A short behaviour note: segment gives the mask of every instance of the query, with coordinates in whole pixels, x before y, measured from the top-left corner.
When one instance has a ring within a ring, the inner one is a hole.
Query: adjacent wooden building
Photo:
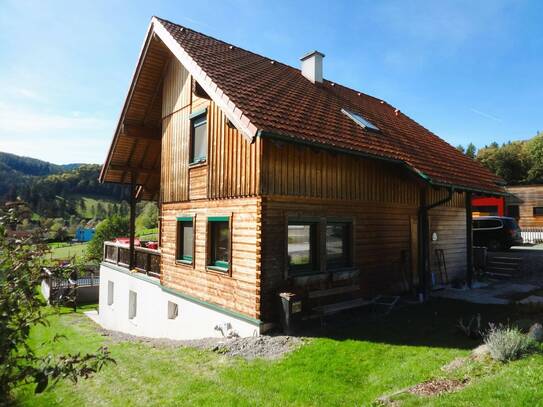
[[[152,19],[100,180],[130,184],[134,199],[156,199],[160,206],[160,249],[152,254],[160,266],[151,271],[149,253],[138,248],[106,248],[101,281],[100,310],[103,326],[149,336],[195,337],[234,331],[244,335],[257,334],[278,320],[279,292],[298,293],[304,314],[331,304],[344,303],[385,293],[414,292],[426,293],[433,284],[470,279],[471,259],[471,193],[503,194],[499,179],[386,102],[321,78],[323,53],[314,52],[304,56],[299,70],[158,18]]]

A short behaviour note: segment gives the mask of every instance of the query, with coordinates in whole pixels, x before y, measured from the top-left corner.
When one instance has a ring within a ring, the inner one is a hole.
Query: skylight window
[[[352,120],[363,128],[372,131],[379,131],[379,128],[363,117],[360,114],[349,111],[345,109],[341,109],[342,113],[343,113],[352,119]]]

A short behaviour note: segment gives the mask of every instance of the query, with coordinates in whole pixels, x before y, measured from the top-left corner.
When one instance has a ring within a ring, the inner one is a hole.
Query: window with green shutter
[[[178,217],[177,220],[177,224],[178,236],[177,247],[176,260],[184,263],[191,264],[193,263],[194,245],[194,225],[192,217]]]
[[[229,263],[230,259],[230,226],[228,217],[208,217],[209,229],[209,263],[208,267],[214,270],[228,272],[230,265]]]

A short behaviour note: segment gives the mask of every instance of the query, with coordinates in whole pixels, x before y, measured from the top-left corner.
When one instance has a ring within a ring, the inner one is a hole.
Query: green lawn
[[[47,259],[56,260],[70,260],[75,257],[76,260],[82,260],[84,257],[86,248],[88,243],[76,243],[72,244],[64,243],[52,243],[49,245],[51,252],[47,254]]]
[[[459,373],[445,373],[439,368],[456,357],[467,355],[478,343],[457,333],[455,326],[458,317],[480,312],[485,320],[504,320],[517,317],[515,308],[475,306],[449,301],[440,301],[428,306],[416,306],[399,310],[384,320],[368,317],[350,318],[345,324],[334,321],[301,348],[278,361],[247,361],[205,351],[183,348],[155,347],[141,343],[117,342],[99,333],[93,323],[81,314],[68,313],[51,317],[51,326],[34,328],[31,344],[38,346],[57,334],[64,334],[67,338],[53,347],[45,347],[44,352],[72,351],[90,352],[106,344],[118,364],[109,366],[92,378],[78,383],[61,382],[41,395],[35,396],[31,387],[22,388],[17,395],[22,406],[135,406],[224,405],[249,406],[260,405],[281,406],[286,405],[309,406],[369,406],[380,396],[434,377],[470,377],[471,383],[459,392],[437,397],[400,396],[403,405],[476,406],[517,405],[543,405],[543,357],[540,353],[506,365],[495,363],[471,364]]]
[[[106,213],[109,211],[110,207],[115,204],[119,204],[121,203],[110,198],[95,197],[78,195],[70,195],[70,199],[74,200],[76,204],[76,208],[78,215],[86,219],[90,219],[96,216],[96,206],[100,203],[104,209]],[[79,203],[80,199],[84,201],[84,207],[81,207]]]
[[[150,229],[146,229],[136,230],[136,236],[141,240],[149,241],[154,241],[158,240],[158,228],[152,228]]]

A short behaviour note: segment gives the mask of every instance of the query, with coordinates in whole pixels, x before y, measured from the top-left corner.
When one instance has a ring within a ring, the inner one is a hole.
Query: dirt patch
[[[155,338],[141,337],[102,329],[102,335],[109,337],[110,340],[117,342],[134,342],[146,344],[153,347],[188,347],[206,350],[229,356],[238,356],[249,360],[258,358],[269,359],[277,359],[301,346],[308,341],[307,339],[299,337],[279,335],[275,336],[262,335],[257,337],[235,338],[207,338],[191,340],[174,340],[162,338]]]
[[[421,396],[432,396],[450,392],[458,391],[467,385],[470,379],[433,379],[425,382],[420,383],[410,388],[408,391],[410,393]]]

